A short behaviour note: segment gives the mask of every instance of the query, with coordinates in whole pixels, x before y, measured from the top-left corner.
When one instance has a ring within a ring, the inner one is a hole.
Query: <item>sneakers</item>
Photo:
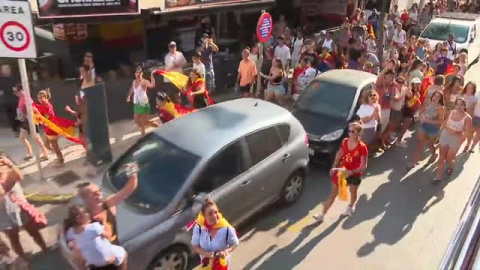
[[[354,209],[350,206],[347,206],[347,207],[344,213],[343,212],[343,216],[350,216],[352,214],[353,210]]]
[[[321,214],[314,215],[313,217],[316,221],[321,222],[323,222],[324,218],[324,215],[320,213]]]

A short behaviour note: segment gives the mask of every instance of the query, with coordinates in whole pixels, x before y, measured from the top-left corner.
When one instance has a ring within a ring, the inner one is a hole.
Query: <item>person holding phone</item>
[[[207,90],[212,94],[215,90],[215,78],[213,62],[213,54],[218,52],[219,48],[214,42],[212,37],[208,33],[204,33],[202,37],[202,45],[200,51],[201,57],[201,61],[205,67],[205,74],[204,72],[205,77]]]
[[[350,195],[350,202],[343,215],[348,217],[352,212],[357,199],[357,191],[362,180],[362,176],[367,168],[368,152],[368,146],[361,140],[362,130],[362,123],[358,122],[351,122],[348,127],[348,137],[343,140],[338,151],[337,151],[330,174],[332,178],[331,192],[328,198],[324,203],[323,212],[317,215],[313,216],[317,221],[322,222],[325,216],[338,194],[338,181],[337,172],[340,168],[345,170],[347,185],[349,187]]]

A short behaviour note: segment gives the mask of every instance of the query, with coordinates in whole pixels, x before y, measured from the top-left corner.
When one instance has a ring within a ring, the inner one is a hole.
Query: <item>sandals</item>
[[[39,160],[42,162],[42,161],[46,161],[50,158],[47,156],[42,156],[42,158],[41,156]]]
[[[24,161],[28,161],[34,158],[32,157],[34,156],[28,155],[23,158]]]
[[[463,148],[463,153],[467,153],[469,151],[469,147],[467,146],[465,146],[464,150]]]
[[[447,176],[451,176],[453,172],[453,169],[451,168],[447,168],[445,172]]]

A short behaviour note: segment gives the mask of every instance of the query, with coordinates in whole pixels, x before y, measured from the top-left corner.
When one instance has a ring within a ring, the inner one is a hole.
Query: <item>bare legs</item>
[[[158,127],[159,125],[153,121],[150,121],[149,117],[151,116],[147,114],[134,114],[134,120],[139,128],[142,136],[146,134],[146,128],[151,127]]]
[[[27,131],[23,130],[20,133],[20,139],[24,144],[26,148],[27,152],[27,157],[32,157],[33,155],[32,147],[28,139],[28,135]],[[43,142],[43,141],[38,133],[35,136],[35,140],[37,144],[38,144],[43,155],[42,158],[44,158],[48,157],[48,151]]]
[[[19,231],[20,233],[20,228],[13,228],[15,229],[10,229],[5,231],[6,236],[9,238],[12,248],[16,254],[20,257],[26,260],[24,250],[20,242]],[[24,228],[27,232],[32,238],[35,242],[44,252],[48,250],[47,246],[42,235],[40,233],[39,229],[34,224],[30,223],[24,226]]]

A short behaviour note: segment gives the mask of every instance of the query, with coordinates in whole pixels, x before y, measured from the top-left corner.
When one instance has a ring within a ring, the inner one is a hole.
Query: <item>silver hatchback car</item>
[[[286,203],[293,203],[298,199],[304,187],[309,159],[307,134],[297,119],[286,109],[270,103],[254,99],[238,99],[208,107],[167,123],[141,139],[111,165],[103,176],[102,187],[105,197],[122,188],[126,181],[126,176],[122,169],[126,163],[135,162],[139,164],[139,183],[135,192],[124,202],[117,206],[116,221],[117,234],[119,242],[129,253],[129,268],[138,270],[149,269],[186,269],[193,254],[190,247],[191,233],[187,232],[186,227],[199,213],[204,198],[208,195],[214,199],[225,216],[231,223],[237,225],[266,206],[279,200]],[[61,246],[64,257],[73,265],[73,261],[69,250],[61,236]]]

